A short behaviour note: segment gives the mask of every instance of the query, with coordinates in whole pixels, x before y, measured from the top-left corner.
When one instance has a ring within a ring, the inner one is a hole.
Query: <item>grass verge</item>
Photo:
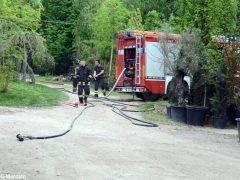
[[[67,80],[60,80],[58,81],[54,80],[54,78],[55,76],[48,75],[46,76],[38,76],[36,77],[36,81],[42,83],[54,84],[61,85],[68,84],[72,84],[72,82]]]
[[[57,105],[59,101],[66,100],[68,99],[68,96],[62,92],[59,91],[45,86],[35,84],[31,84],[20,82],[13,82],[11,83],[10,83],[8,92],[0,92],[0,106],[11,106],[15,107],[26,106],[31,106],[35,107],[44,106],[50,106]]]
[[[38,76],[36,77],[36,81],[52,81],[54,77],[55,76],[48,75],[46,76]]]
[[[142,114],[143,118],[154,122],[165,124],[172,124],[176,125],[177,123],[173,121],[163,112],[151,111],[147,111],[149,112],[142,112]],[[160,100],[159,101],[153,102],[145,102],[141,105],[141,109],[144,110],[152,108],[156,106],[163,106],[163,107],[168,105],[170,104],[166,101]]]

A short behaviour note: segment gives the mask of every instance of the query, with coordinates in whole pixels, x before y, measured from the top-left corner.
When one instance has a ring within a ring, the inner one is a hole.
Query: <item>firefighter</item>
[[[76,77],[77,77],[78,83],[78,91],[79,101],[81,106],[87,106],[87,98],[89,97],[90,93],[89,83],[92,76],[91,73],[90,69],[87,66],[85,61],[80,61],[80,65],[78,69]]]
[[[106,93],[104,83],[104,69],[102,65],[100,64],[100,60],[96,60],[95,63],[94,73],[95,85],[95,97],[98,97],[98,88],[100,87],[102,90],[103,95],[106,96]]]

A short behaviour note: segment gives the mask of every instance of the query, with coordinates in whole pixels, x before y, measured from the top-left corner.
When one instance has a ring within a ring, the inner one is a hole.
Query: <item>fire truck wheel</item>
[[[140,98],[144,101],[156,101],[161,97],[160,94],[153,94],[150,92],[146,92],[142,93],[138,93],[138,96],[136,93],[136,96]]]

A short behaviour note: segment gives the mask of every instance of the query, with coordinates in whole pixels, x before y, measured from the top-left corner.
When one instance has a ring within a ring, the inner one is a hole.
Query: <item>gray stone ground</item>
[[[15,135],[19,133],[29,135],[48,135],[62,132],[66,129],[74,116],[78,114],[81,108],[73,108],[68,106],[60,105],[55,107],[35,109],[23,108],[0,108],[0,138],[1,142],[0,151],[0,179],[7,174],[16,175],[24,175],[25,179],[34,180],[113,180],[134,180],[195,179],[211,179],[222,180],[240,179],[240,144],[238,143],[236,130],[219,130],[208,128],[201,128],[182,126],[176,126],[162,125],[158,128],[150,128],[135,126],[126,120],[112,112],[110,108],[102,105],[98,103],[97,107],[87,110],[78,120],[75,125],[73,130],[66,136],[54,139],[44,140],[26,141],[21,143],[16,140]],[[77,100],[76,96],[70,95],[71,97],[69,101],[73,102]],[[134,116],[140,117],[139,113]]]

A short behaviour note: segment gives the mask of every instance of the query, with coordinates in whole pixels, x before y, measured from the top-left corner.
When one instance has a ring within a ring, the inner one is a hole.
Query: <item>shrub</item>
[[[1,65],[0,66],[0,92],[6,92],[8,89],[9,82],[14,79],[15,76],[14,76],[16,72],[16,68],[14,63],[10,61],[6,61]]]

